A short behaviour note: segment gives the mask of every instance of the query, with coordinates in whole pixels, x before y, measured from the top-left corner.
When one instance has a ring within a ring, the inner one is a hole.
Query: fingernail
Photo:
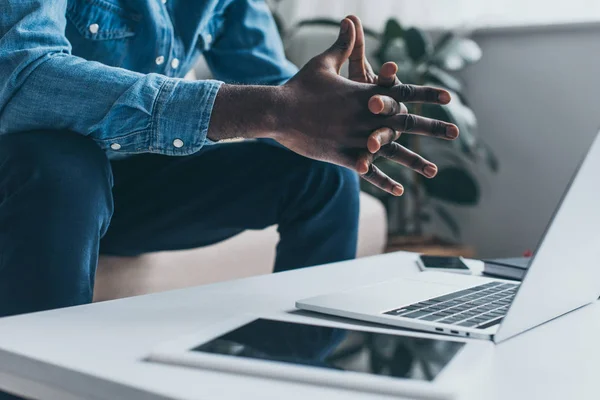
[[[346,33],[348,31],[349,27],[349,21],[347,19],[343,19],[341,22],[341,33]]]
[[[428,177],[431,178],[435,176],[437,172],[437,167],[433,165],[429,164],[425,166],[423,170],[424,174]]]
[[[363,173],[367,173],[369,170],[369,165],[367,161],[364,161],[362,165],[362,169]]]
[[[362,161],[362,160],[357,163],[357,172],[362,175],[368,172],[368,164],[366,161]]]
[[[392,190],[392,194],[396,196],[401,196],[403,194],[404,190],[402,186],[398,185],[395,185]]]
[[[377,153],[380,149],[381,146],[380,145],[378,141],[379,140],[376,140],[376,144],[367,146],[370,153],[373,154]]]
[[[438,101],[444,103],[449,103],[451,99],[451,96],[446,92],[441,92],[438,96]]]
[[[457,127],[453,125],[451,125],[446,128],[446,137],[450,139],[454,139],[458,137],[459,135],[459,131]]]

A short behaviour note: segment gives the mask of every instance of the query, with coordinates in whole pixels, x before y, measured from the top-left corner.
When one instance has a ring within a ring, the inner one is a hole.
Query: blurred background
[[[393,199],[366,186],[364,190],[376,196],[385,204],[388,216],[389,249],[434,247],[433,252],[447,251],[482,257],[518,256],[528,249],[534,250],[577,164],[600,127],[600,2],[596,0],[575,0],[559,3],[539,0],[491,2],[468,0],[414,2],[401,0],[269,0],[269,4],[278,22],[288,58],[300,66],[330,45],[337,35],[337,24],[347,14],[357,14],[367,30],[367,53],[375,70],[388,59],[400,65],[399,77],[403,82],[438,85],[450,89],[455,95],[451,106],[412,109],[412,111],[457,123],[461,130],[462,142],[453,144],[403,139],[405,144],[421,152],[441,167],[439,177],[429,183],[383,162],[381,167],[407,185],[407,194],[400,199]]]
[[[488,258],[520,256],[527,250],[534,251],[571,176],[600,126],[600,0],[571,0],[567,2],[552,2],[541,0],[507,0],[495,2],[476,0],[430,0],[424,1],[386,0],[267,0],[278,24],[288,58],[299,67],[332,44],[337,36],[340,21],[348,14],[358,14],[366,29],[366,53],[376,71],[387,60],[398,62],[400,79],[406,83],[438,85],[455,94],[449,106],[413,107],[410,111],[456,123],[461,131],[460,141],[446,142],[402,135],[400,142],[437,163],[440,172],[434,180],[426,180],[379,159],[378,166],[405,185],[405,195],[394,199],[365,183],[361,197],[358,249],[359,258],[399,250],[433,254]],[[279,235],[274,227],[261,231],[248,231],[224,242],[206,248],[129,258],[103,257],[96,280],[95,300],[104,300],[226,280],[271,272]],[[211,78],[206,64],[201,61],[191,74],[200,79]]]

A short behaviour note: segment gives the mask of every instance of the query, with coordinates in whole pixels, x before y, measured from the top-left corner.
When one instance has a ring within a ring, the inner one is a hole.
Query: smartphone
[[[463,261],[462,257],[431,256],[424,255],[420,255],[416,262],[419,268],[423,271],[436,271],[457,273],[470,274],[471,272],[467,265]]]

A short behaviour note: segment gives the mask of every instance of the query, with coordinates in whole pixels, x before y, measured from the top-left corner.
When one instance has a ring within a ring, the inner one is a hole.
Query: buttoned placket
[[[172,33],[169,29],[170,23],[170,18],[167,4],[169,0],[159,0],[162,4],[161,13],[164,22],[161,25],[160,33],[163,39],[159,41],[158,53],[155,59],[155,63],[158,68],[158,71],[168,76],[172,76],[173,74],[171,70],[176,70],[180,62],[178,58],[172,58],[171,61],[165,64],[169,59],[172,52],[172,45],[171,41],[172,37]]]

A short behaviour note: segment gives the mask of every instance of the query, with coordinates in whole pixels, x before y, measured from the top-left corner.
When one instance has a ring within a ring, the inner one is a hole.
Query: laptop
[[[437,272],[422,272],[407,278],[399,278],[349,290],[296,301],[296,308],[337,316],[399,327],[459,336],[492,340],[498,343],[595,301],[600,293],[600,266],[594,262],[600,258],[600,190],[598,185],[600,170],[600,140],[597,136],[576,170],[555,211],[543,235],[537,251],[521,283],[485,277]]]

